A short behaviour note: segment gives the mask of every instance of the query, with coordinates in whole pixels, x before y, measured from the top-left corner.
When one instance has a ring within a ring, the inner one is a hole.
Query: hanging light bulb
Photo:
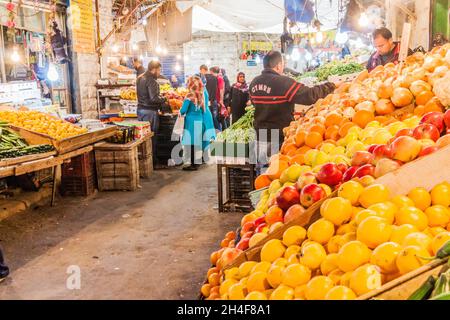
[[[189,56],[184,56],[184,61],[187,62],[189,61]]]
[[[119,51],[119,46],[116,44],[115,43],[112,47],[112,51],[115,53],[118,53]]]
[[[362,13],[361,14],[359,20],[359,25],[363,27],[367,27],[369,24],[369,20],[365,12],[364,12]]]
[[[162,51],[162,47],[159,45],[157,45],[156,50],[155,48],[156,53],[160,54]]]
[[[147,19],[145,19],[142,21],[142,25],[145,26],[147,25]]]
[[[139,46],[135,43],[133,43],[132,48],[133,51],[137,51],[139,48]]]
[[[50,63],[49,68],[47,74],[48,81],[49,80],[53,82],[58,80],[59,79],[59,75],[54,64],[55,63]]]
[[[178,71],[182,70],[181,69],[181,66],[178,64],[175,65],[175,70]]]
[[[20,56],[17,50],[17,48],[14,48],[12,53],[11,56],[11,60],[16,63],[20,61]]]
[[[259,64],[261,63],[261,59],[259,55],[257,55],[255,61],[258,65]]]
[[[177,56],[176,54],[176,59],[179,60],[181,59],[181,55],[179,53]]]
[[[322,43],[324,39],[324,36],[322,32],[320,31],[319,30],[316,34],[316,37],[315,38],[317,43]]]
[[[294,48],[292,52],[291,58],[293,59],[291,60],[298,61],[300,58],[300,53],[298,48]]]
[[[168,49],[167,48],[163,48],[162,51],[163,55],[167,55],[168,53]]]
[[[139,57],[140,60],[143,60],[144,58],[143,54],[142,56],[141,54]]]

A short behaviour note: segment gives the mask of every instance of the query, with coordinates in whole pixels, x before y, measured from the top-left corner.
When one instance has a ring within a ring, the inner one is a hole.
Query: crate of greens
[[[256,139],[256,133],[253,126],[254,118],[254,106],[246,107],[246,114],[236,122],[231,125],[228,129],[218,134],[216,141],[212,144],[211,151],[212,156],[224,158],[251,158],[253,150],[252,146]]]

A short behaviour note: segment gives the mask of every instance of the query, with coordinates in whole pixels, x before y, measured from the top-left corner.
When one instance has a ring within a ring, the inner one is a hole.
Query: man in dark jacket
[[[142,64],[142,62],[141,60],[137,58],[133,58],[133,66],[137,73],[137,77],[138,77],[146,72],[145,68]]]
[[[213,117],[214,126],[216,130],[220,130],[219,117],[219,97],[217,96],[218,86],[218,81],[217,76],[213,74],[211,70],[209,72],[204,75],[206,80],[206,88],[208,92],[209,98],[209,107]]]
[[[264,69],[261,75],[255,78],[250,85],[250,97],[255,108],[255,117],[254,126],[257,133],[259,148],[259,163],[268,160],[263,158],[279,151],[281,145],[284,139],[283,129],[289,126],[294,119],[294,115],[295,104],[311,105],[321,98],[325,97],[336,89],[336,85],[332,83],[327,83],[310,88],[299,83],[289,77],[283,75],[285,64],[281,53],[276,51],[271,51],[264,57]]]
[[[368,61],[367,68],[369,72],[376,68],[378,66],[383,66],[389,63],[399,64],[399,56],[401,47],[399,42],[394,42],[392,33],[389,29],[385,28],[378,28],[373,33],[373,44],[376,50],[372,55]],[[408,54],[411,55],[413,51],[409,50]]]
[[[167,100],[160,95],[160,88],[157,80],[161,73],[161,64],[157,61],[151,61],[148,66],[148,70],[137,79],[137,89],[138,107],[137,112],[139,121],[149,121],[151,124],[151,128],[154,135],[152,139],[153,149],[153,159],[156,160],[156,154],[157,150],[156,145],[156,136],[159,130],[159,111],[163,109]]]

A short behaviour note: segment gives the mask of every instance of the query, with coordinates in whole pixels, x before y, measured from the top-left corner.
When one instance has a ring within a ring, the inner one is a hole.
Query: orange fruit
[[[294,299],[294,295],[295,293],[293,288],[283,285],[279,285],[271,294],[269,300],[292,300]]]
[[[245,300],[255,300],[259,301],[262,300],[267,300],[267,298],[266,294],[257,291],[253,291],[253,292],[248,293],[246,297],[245,296]]]
[[[340,128],[338,134],[339,132],[340,137],[345,137],[348,133],[349,129],[354,126],[356,126],[356,124],[352,122],[345,122]]]
[[[419,106],[415,107],[414,111],[414,115],[421,117],[425,114],[425,106],[423,105],[417,105]]]
[[[241,226],[245,225],[247,222],[251,222],[257,219],[259,217],[254,213],[249,213],[245,215],[244,216],[241,220]]]
[[[377,213],[377,216],[383,218],[387,220],[389,224],[393,224],[395,220],[395,215],[398,211],[398,208],[393,202],[389,201],[385,201],[387,202],[383,202],[372,205],[367,210],[371,210]]]
[[[353,210],[352,206],[350,201],[346,199],[339,197],[328,199],[322,204],[320,210],[321,216],[331,222],[336,226],[340,226],[348,222],[351,218]]]
[[[385,219],[378,217],[368,217],[359,224],[357,230],[357,240],[367,245],[370,249],[374,249],[381,244],[388,241],[391,236],[392,232],[392,227]]]
[[[430,91],[426,90],[424,91],[423,91],[419,94],[416,97],[416,104],[425,106],[434,96],[434,93]]]
[[[301,147],[297,150],[297,152],[295,153],[303,155],[307,152],[313,148],[310,147],[305,145]]]
[[[322,275],[329,275],[330,273],[338,268],[337,262],[338,260],[338,254],[336,253],[331,253],[330,255],[329,253],[322,263],[320,267],[320,268]]]
[[[427,215],[428,221],[428,225],[431,227],[446,227],[450,222],[450,211],[445,207],[441,205],[435,205],[430,207],[425,210],[425,214]]]
[[[334,125],[327,128],[325,134],[325,139],[329,140],[328,139],[336,141],[339,139],[339,127],[336,125]]]
[[[343,286],[349,287],[350,286],[350,282],[351,276],[353,272],[354,271],[350,271],[343,274],[340,279],[340,283],[339,284]]]
[[[244,285],[240,283],[236,283],[230,287],[228,291],[228,295],[230,300],[244,300],[246,296],[247,292],[246,285]]]
[[[336,269],[334,270],[328,274],[328,276],[333,282],[336,285],[340,284],[340,281],[342,277],[345,273],[338,269]]]
[[[305,164],[305,158],[304,154],[298,154],[298,153],[299,148],[296,153],[289,161],[289,165],[293,166],[291,165],[297,164],[301,165]]]
[[[281,284],[282,280],[282,275],[284,268],[278,265],[272,265],[268,272],[267,273],[267,280],[270,285],[272,288],[276,288]]]
[[[281,241],[277,239],[273,239],[264,244],[264,245],[261,250],[261,261],[263,261],[272,262],[281,257],[284,255],[286,248]]]
[[[426,229],[428,225],[428,219],[425,213],[421,210],[415,207],[404,207],[400,208],[396,215],[396,225],[410,224],[416,227],[420,232]]]
[[[207,273],[207,279],[211,274],[215,273],[219,273],[220,271],[218,267],[213,267],[209,269]]]
[[[295,142],[295,145],[299,148],[303,146],[305,142],[306,135],[306,131],[302,130],[299,131],[298,130],[294,138]]]
[[[450,205],[450,185],[446,183],[442,183],[437,185],[433,188],[431,192],[431,196],[432,204],[435,205],[441,205],[445,207],[449,207]]]
[[[255,189],[257,190],[262,189],[269,186],[270,185],[272,181],[267,174],[263,174],[261,175],[255,179]]]
[[[277,222],[283,222],[283,210],[277,206],[275,205],[276,206],[271,206],[266,213],[265,218],[265,222],[269,225],[271,225]]]
[[[316,242],[311,241],[302,246],[300,257],[300,263],[305,266],[313,270],[318,269],[327,256],[325,250],[322,245]]]
[[[379,267],[383,273],[395,273],[399,271],[396,265],[396,259],[402,248],[398,243],[392,242],[385,242],[377,247],[372,253],[370,263]]]
[[[382,279],[381,274],[378,267],[373,265],[367,264],[356,269],[353,273],[350,279],[350,289],[352,289],[356,295],[360,296],[369,292],[373,290],[379,289],[382,285]]]
[[[375,117],[374,113],[370,111],[366,110],[360,110],[356,112],[352,120],[353,122],[354,123],[358,125],[359,127],[364,128],[368,125],[367,124],[373,121]]]
[[[336,286],[329,290],[325,297],[326,300],[353,300],[357,298],[356,294],[349,288],[344,286]]]
[[[359,198],[361,194],[364,190],[364,188],[359,182],[353,181],[348,181],[341,185],[338,190],[338,196],[342,198],[344,198],[350,201],[352,205],[357,205],[358,203]]]
[[[394,242],[401,245],[406,237],[408,235],[412,233],[419,232],[419,231],[414,225],[408,224],[402,224],[404,225],[397,226],[393,226],[393,230],[389,241]]]
[[[437,97],[434,97],[430,99],[425,106],[425,114],[431,112],[443,112],[444,110],[443,106],[440,101]]]
[[[430,193],[424,188],[419,187],[411,190],[408,194],[408,198],[410,198],[414,203],[416,207],[423,211],[430,207],[431,203],[432,202]]]
[[[330,254],[339,252],[340,246],[342,240],[342,236],[340,235],[335,235],[337,236],[333,236],[327,244],[326,249],[327,247],[327,252]]]
[[[339,251],[338,264],[339,269],[345,272],[353,271],[360,266],[369,262],[371,254],[370,249],[363,243],[359,241],[350,241],[342,246]]]
[[[434,237],[431,244],[432,248],[433,255],[437,255],[436,254],[441,247],[448,241],[450,241],[450,232],[446,231],[440,233]]]
[[[301,247],[297,245],[290,245],[286,250],[284,256],[284,259],[289,259],[292,255],[298,255],[300,253],[301,249]],[[278,261],[279,259],[283,259],[283,258],[280,258],[276,260]],[[286,260],[286,263],[288,263],[288,260]],[[279,263],[281,263],[280,261]]]
[[[428,261],[420,258],[426,257],[430,257],[429,252],[425,248],[417,246],[409,246],[404,248],[399,254],[396,260],[397,267],[402,275],[412,271],[428,263]]]
[[[208,278],[208,283],[212,286],[218,286],[220,283],[220,277],[218,273],[212,273]]]
[[[207,298],[210,296],[211,285],[209,284],[204,284],[201,288],[201,292],[204,297]]]
[[[351,233],[356,232],[357,228],[357,225],[355,221],[352,221],[348,223],[340,226],[337,230],[336,233],[338,235],[344,235],[348,233]]]
[[[267,273],[263,272],[257,272],[250,274],[250,275],[247,282],[247,288],[248,292],[250,292],[257,291],[262,292],[270,288],[270,286],[267,280]]]
[[[320,124],[314,124],[309,128],[309,132],[316,132],[320,134],[323,137],[326,131],[326,127]]]
[[[299,299],[306,300],[305,292],[306,288],[306,285],[301,285],[303,286],[296,287],[294,290],[294,295],[296,299]]]
[[[402,245],[402,247],[413,246],[417,246],[425,248],[431,255],[432,251],[432,238],[427,235],[424,233],[419,232],[415,232],[408,235],[404,238]]]
[[[310,147],[311,148],[316,148],[319,144],[323,142],[323,135],[319,134],[321,133],[316,132],[312,131],[314,132],[309,132],[306,136],[305,142],[306,146]]]
[[[386,123],[390,118],[386,116],[379,115],[375,117],[374,120],[379,122],[380,124],[385,125]]]
[[[221,283],[219,292],[221,296],[222,296],[228,293],[228,289],[229,290],[231,286],[238,283],[238,281],[234,279],[227,279]]]
[[[283,233],[283,236],[282,241],[285,246],[300,245],[302,244],[306,237],[307,233],[307,232],[303,227],[299,226],[292,226]]]
[[[398,207],[396,208],[400,208],[404,206],[414,206],[414,202],[406,196],[400,195],[398,195],[391,199],[391,203],[392,202]]]
[[[285,155],[289,156],[297,151],[297,149],[298,149],[294,143],[285,143],[282,148],[280,152]]]
[[[269,178],[269,179],[273,181],[274,180],[279,179],[283,171],[287,169],[289,166],[288,161],[282,160],[281,160],[271,163],[266,173],[265,173]]]
[[[339,126],[343,119],[344,118],[340,115],[336,113],[332,112],[327,115],[325,119],[325,125],[327,128],[333,126]]]
[[[323,245],[327,243],[331,238],[334,234],[335,231],[333,223],[323,218],[322,218],[311,224],[307,231],[307,235],[310,240],[317,242]]]
[[[329,277],[323,276],[318,276],[316,277],[315,277],[309,281],[306,287],[305,294],[307,300],[324,300],[328,292],[334,287],[334,283],[333,282]]]

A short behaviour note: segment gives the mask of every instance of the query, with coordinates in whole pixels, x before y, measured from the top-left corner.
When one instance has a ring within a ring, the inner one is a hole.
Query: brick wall
[[[218,33],[202,31],[194,34],[191,42],[184,44],[185,66],[185,74],[190,75],[198,73],[200,65],[205,64],[208,60],[212,61],[210,66],[220,66],[226,70],[231,82],[235,82],[236,74],[241,71],[247,73],[247,79],[250,80],[259,75],[262,69],[262,65],[255,67],[248,67],[246,62],[239,59],[242,52],[242,43],[251,39],[253,41],[267,41],[267,37],[273,42],[276,49],[280,50],[280,35],[274,35],[255,34],[241,33]]]

